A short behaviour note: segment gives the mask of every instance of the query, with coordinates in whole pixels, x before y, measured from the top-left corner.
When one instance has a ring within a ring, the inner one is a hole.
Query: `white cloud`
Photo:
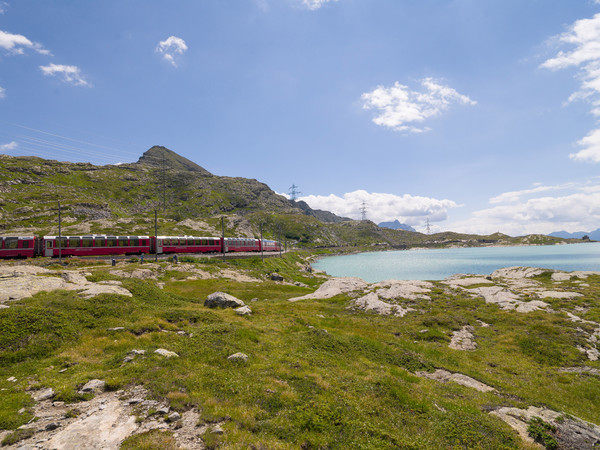
[[[8,3],[4,2],[0,2],[0,14],[4,14],[5,13],[8,6]]]
[[[0,151],[7,151],[16,149],[18,147],[18,143],[14,141],[11,142],[7,144],[0,145]]]
[[[317,195],[302,196],[297,199],[306,202],[311,208],[330,211],[340,216],[361,219],[361,209],[363,201],[367,209],[367,218],[376,223],[384,221],[392,221],[397,219],[401,222],[414,226],[423,226],[427,218],[432,222],[439,222],[447,219],[447,209],[459,207],[455,202],[447,199],[442,200],[405,194],[401,196],[385,193],[372,193],[362,190],[346,193],[341,197],[331,194],[327,196]]]
[[[374,91],[364,93],[361,97],[364,101],[363,109],[375,109],[380,113],[372,120],[375,124],[399,131],[418,132],[428,131],[428,127],[416,126],[427,119],[438,115],[449,108],[452,103],[473,105],[477,103],[468,97],[459,93],[455,89],[442,85],[430,78],[421,79],[421,86],[425,89],[421,91],[413,91],[396,81],[392,87],[378,86]]]
[[[0,87],[0,99],[2,99],[6,97],[6,92],[4,88]]]
[[[5,50],[10,54],[24,54],[25,49],[31,49],[43,55],[51,55],[50,51],[46,49],[39,43],[33,42],[24,36],[10,33],[0,30],[0,48]]]
[[[521,197],[533,194],[555,190],[562,190],[575,187],[575,183],[567,183],[563,185],[550,186],[546,186],[537,184],[534,188],[508,192],[499,195],[490,199],[489,201],[491,204],[506,203],[514,203],[520,201]]]
[[[504,193],[490,200],[490,203],[499,205],[491,208],[483,209],[472,213],[470,217],[466,220],[449,224],[448,228],[455,231],[482,234],[489,234],[499,231],[510,235],[547,234],[557,231],[592,231],[600,227],[600,184],[595,179],[594,184],[584,183],[567,183],[555,186],[540,186],[536,188]],[[551,190],[566,191],[552,196],[538,196],[532,195]],[[533,198],[523,198],[529,196]]]
[[[302,4],[307,8],[310,10],[316,10],[320,8],[325,5],[325,4],[333,1],[334,2],[338,0],[302,0]]]
[[[568,31],[555,38],[560,44],[571,46],[569,51],[559,51],[556,56],[543,62],[541,67],[553,70],[559,70],[574,67],[578,68],[577,77],[581,82],[580,89],[569,97],[569,102],[580,100],[588,101],[591,106],[591,112],[595,117],[600,117],[600,13],[589,19],[579,20],[569,27]],[[571,159],[582,161],[600,162],[600,128],[592,131],[586,136],[577,142],[582,148],[579,152],[570,154]]]
[[[184,53],[188,48],[184,40],[178,37],[174,36],[169,36],[165,41],[160,41],[157,46],[155,51],[161,54],[165,60],[177,68],[176,58]]]
[[[585,147],[577,153],[572,153],[569,155],[571,159],[582,161],[600,162],[600,129],[595,129],[590,132],[587,136],[578,141],[578,145]]]
[[[47,76],[55,76],[60,78],[66,83],[78,86],[83,86],[92,87],[83,77],[80,70],[77,66],[59,65],[52,63],[46,66],[39,66],[43,74]]]

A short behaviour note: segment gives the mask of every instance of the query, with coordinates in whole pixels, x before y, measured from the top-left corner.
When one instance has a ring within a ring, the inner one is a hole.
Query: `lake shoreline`
[[[519,266],[536,267],[565,271],[582,270],[600,270],[600,251],[595,251],[594,245],[600,245],[598,242],[582,242],[576,244],[592,244],[581,246],[563,244],[559,245],[513,245],[509,246],[499,245],[475,247],[443,248],[416,248],[401,250],[391,250],[367,252],[362,251],[332,255],[319,255],[310,263],[313,270],[322,271],[333,277],[359,277],[368,282],[377,282],[390,279],[407,280],[441,280],[456,274],[488,275],[499,268]],[[445,263],[451,264],[446,268]]]

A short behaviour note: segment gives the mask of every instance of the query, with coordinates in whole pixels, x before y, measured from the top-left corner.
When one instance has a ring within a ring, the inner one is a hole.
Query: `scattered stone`
[[[477,319],[477,321],[481,327],[490,327],[491,325],[481,320]]]
[[[475,389],[481,392],[490,392],[495,391],[495,389],[485,384],[465,375],[457,373],[452,373],[442,369],[437,369],[434,373],[422,372],[416,372],[416,375],[419,376],[438,381],[443,382],[451,381],[461,385]]]
[[[285,279],[280,274],[276,273],[272,273],[270,276],[270,279],[273,281],[282,281]]]
[[[52,388],[46,388],[32,393],[32,398],[37,401],[42,401],[47,400],[53,398],[55,394]]]
[[[61,425],[55,422],[51,422],[45,426],[45,430],[47,431],[51,431],[59,428],[60,426]]]
[[[62,369],[61,369],[57,372],[61,373],[65,373],[68,369],[69,368],[64,368]]]
[[[328,280],[324,283],[314,292],[300,297],[290,298],[289,301],[291,302],[308,299],[325,299],[334,297],[341,294],[365,289],[369,286],[364,280],[354,277],[343,277],[341,278],[336,278]]]
[[[221,292],[216,292],[209,295],[205,301],[203,305],[212,308],[218,307],[223,308],[236,308],[245,306],[245,303],[241,300],[229,294]]]
[[[492,280],[482,277],[475,277],[469,276],[462,274],[458,274],[450,277],[442,282],[452,287],[466,287],[478,284],[493,284]]]
[[[404,308],[398,305],[393,305],[380,300],[378,294],[373,292],[357,299],[353,300],[348,308],[361,310],[366,312],[371,311],[383,315],[392,315],[402,317],[410,311],[414,311],[414,308]]]
[[[181,419],[181,415],[177,412],[175,411],[168,415],[168,416],[167,420],[170,422],[176,422]]]
[[[212,427],[211,432],[213,434],[217,434],[219,435],[224,434],[224,430],[220,425],[216,425]]]
[[[248,359],[248,355],[247,355],[243,353],[239,352],[228,356],[228,358],[227,359],[231,361],[237,361],[246,362]]]
[[[91,380],[83,386],[79,392],[82,393],[98,392],[102,392],[104,391],[106,387],[106,383],[104,380],[94,379],[92,380]]]
[[[125,327],[115,327],[111,328],[108,328],[107,331],[121,331],[125,330]]]
[[[169,413],[170,409],[168,406],[161,406],[157,411],[158,414],[165,415]]]
[[[483,297],[486,303],[492,303],[497,304],[502,310],[511,310],[515,309],[519,312],[529,312],[545,308],[550,305],[542,301],[537,300],[526,302],[521,300],[520,296],[500,286],[486,286],[469,290]]]
[[[555,291],[541,291],[536,294],[541,298],[567,299],[570,299],[583,296],[583,294],[575,292]]]
[[[8,378],[7,379],[6,381],[12,382],[16,382],[17,380],[17,378],[13,376],[12,376]]]
[[[556,271],[552,269],[536,268],[530,267],[512,266],[514,267],[502,268],[495,271],[491,274],[492,279],[502,278],[513,279],[521,279],[532,278],[539,275],[550,272],[554,273]]]
[[[578,346],[576,348],[581,352],[586,354],[587,355],[589,360],[592,361],[597,361],[600,357],[600,351],[596,348],[586,348]]]
[[[237,313],[236,314],[244,316],[246,315],[250,315],[252,314],[252,310],[246,305],[238,308],[236,308],[233,310]]]
[[[568,373],[577,373],[581,374],[588,373],[594,375],[600,375],[600,369],[593,368],[585,366],[583,367],[576,367],[562,368],[558,368],[559,372]]]
[[[391,300],[396,299],[421,300],[430,300],[430,297],[424,294],[430,293],[434,286],[431,282],[416,280],[389,280],[373,284],[373,287],[377,289],[377,293],[380,298]]]
[[[452,349],[458,350],[469,351],[476,350],[477,346],[476,342],[475,342],[473,333],[474,329],[472,326],[468,325],[463,327],[458,331],[454,331],[449,346]]]
[[[167,358],[175,357],[179,357],[180,356],[176,353],[165,349],[160,348],[156,350],[155,349],[154,353],[158,354]]]
[[[85,448],[94,449],[98,449],[119,448],[121,442],[132,433],[136,430],[135,416],[129,415],[120,401],[114,399],[107,402],[104,410],[98,410],[88,416],[84,419],[75,421],[68,425],[57,434],[52,437],[44,447],[46,448],[61,449],[73,448],[74,443],[85,444]]]
[[[566,312],[567,315],[572,322],[580,323],[584,323],[588,324],[597,325],[597,323],[592,321],[585,320],[569,312]]]
[[[544,408],[531,406],[527,409],[522,409],[506,407],[499,408],[490,412],[504,421],[510,426],[517,431],[523,440],[530,443],[534,443],[534,441],[529,435],[527,429],[531,420],[536,417],[556,427],[556,432],[551,434],[558,443],[558,448],[573,449],[592,449],[597,447],[600,443],[600,427],[594,424],[587,422],[575,417]]]

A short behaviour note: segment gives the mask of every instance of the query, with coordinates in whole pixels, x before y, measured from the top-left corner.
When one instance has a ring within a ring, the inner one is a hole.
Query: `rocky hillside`
[[[13,157],[0,154],[0,234],[58,234],[58,202],[61,206],[63,233],[69,234],[107,233],[124,234],[154,234],[154,211],[158,211],[159,233],[219,235],[221,217],[226,216],[226,234],[259,237],[261,225],[265,237],[286,239],[300,246],[347,248],[361,247],[390,248],[493,245],[558,243],[564,239],[544,237],[511,238],[503,235],[482,236],[442,233],[431,235],[381,228],[369,221],[357,221],[340,217],[328,211],[313,210],[306,202],[288,200],[257,180],[238,177],[215,176],[197,164],[163,147],[155,146],[144,153],[135,164],[96,166],[89,163],[71,163],[32,157]]]

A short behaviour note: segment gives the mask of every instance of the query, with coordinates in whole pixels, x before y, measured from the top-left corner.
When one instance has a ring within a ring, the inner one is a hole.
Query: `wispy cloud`
[[[0,87],[0,99],[2,99],[6,97],[6,92],[4,88]]]
[[[363,202],[367,210],[367,218],[377,223],[384,221],[392,221],[397,219],[404,223],[415,226],[422,226],[428,218],[432,222],[439,222],[447,219],[449,209],[461,206],[451,200],[443,199],[443,200],[406,194],[401,196],[387,193],[372,193],[362,190],[358,190],[343,195],[342,197],[332,194],[326,196],[320,195],[301,196],[298,200],[304,201],[314,209],[320,209],[330,211],[340,216],[357,219],[361,218],[361,210]]]
[[[177,63],[176,59],[189,49],[188,48],[184,40],[178,37],[174,36],[169,36],[165,41],[160,41],[156,48],[156,52],[161,54],[164,59],[177,68]]]
[[[12,141],[9,143],[0,145],[0,151],[7,151],[16,149],[18,147],[18,143],[14,141]]]
[[[5,13],[8,6],[8,3],[6,2],[0,2],[0,14],[4,14]]]
[[[578,186],[574,183],[564,183],[566,184],[549,186],[543,185],[538,185],[530,189],[525,189],[517,191],[512,191],[504,193],[490,199],[489,203],[493,204],[504,203],[512,203],[520,201],[522,197],[528,196],[532,194],[536,194],[544,192],[562,190],[575,188]]]
[[[409,87],[396,82],[392,87],[379,86],[371,92],[364,93],[361,98],[364,102],[363,108],[378,110],[378,115],[372,120],[375,124],[399,131],[410,132],[423,132],[429,129],[419,125],[427,119],[438,115],[445,111],[454,103],[473,105],[477,103],[468,97],[459,93],[455,89],[441,84],[431,78],[426,78],[421,80],[422,91],[410,90]]]
[[[504,193],[490,199],[490,203],[496,206],[473,212],[468,219],[448,225],[449,228],[456,231],[483,234],[493,233],[499,231],[510,235],[543,234],[564,230],[572,232],[579,231],[592,231],[600,227],[600,185],[597,178],[583,182],[574,182],[551,186],[537,186],[531,189],[526,189]]]
[[[566,32],[553,39],[561,45],[565,45],[571,48],[566,51],[561,50],[553,57],[543,62],[540,67],[552,70],[559,70],[574,67],[578,68],[577,77],[581,82],[579,90],[572,94],[569,98],[569,102],[580,100],[588,101],[591,106],[591,113],[595,116],[600,118],[600,12],[589,19],[579,20],[572,24]],[[584,161],[600,162],[600,128],[592,131],[578,142],[582,149],[569,155],[572,159]]]
[[[47,76],[53,76],[57,77],[66,83],[78,86],[82,86],[91,87],[91,85],[86,81],[82,75],[80,70],[77,66],[67,65],[58,65],[52,63],[46,66],[39,66],[43,74]]]
[[[319,9],[325,5],[327,3],[331,2],[335,2],[338,0],[302,0],[302,4],[307,8],[310,10],[315,10]]]
[[[51,55],[50,51],[44,48],[41,44],[34,42],[22,35],[14,34],[0,30],[0,47],[10,54],[20,55],[25,53],[25,49],[30,49],[40,54],[47,55]]]

